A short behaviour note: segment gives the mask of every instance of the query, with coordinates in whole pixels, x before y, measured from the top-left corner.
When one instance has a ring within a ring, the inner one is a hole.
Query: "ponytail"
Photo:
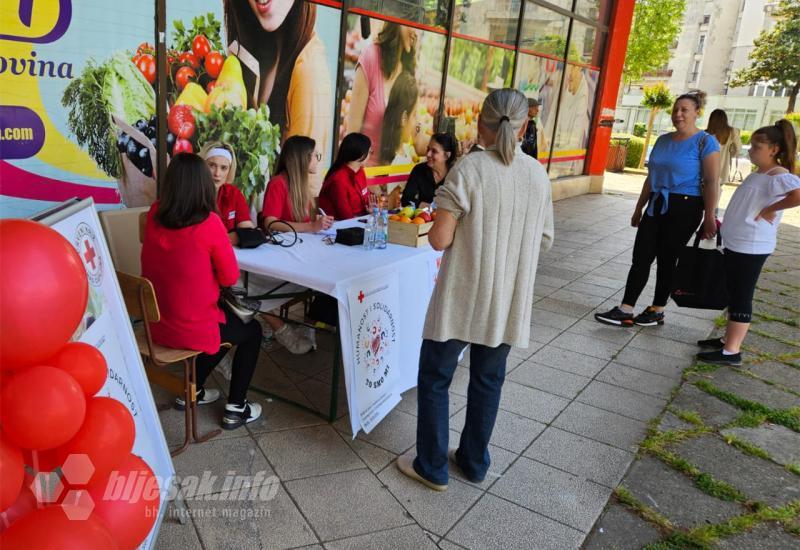
[[[795,173],[796,167],[797,140],[793,125],[787,119],[780,119],[773,125],[760,128],[753,133],[753,136],[762,136],[767,143],[778,146],[779,150],[775,161],[781,166],[785,168],[791,173]]]
[[[510,165],[516,155],[517,135],[520,129],[527,121],[528,100],[519,90],[508,88],[494,90],[485,99],[480,115],[482,121],[491,129],[496,131],[496,139],[495,143],[496,151],[504,164]]]

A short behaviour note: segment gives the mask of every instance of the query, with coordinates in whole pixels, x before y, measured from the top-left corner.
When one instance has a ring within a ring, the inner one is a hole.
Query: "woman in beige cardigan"
[[[729,182],[731,165],[733,160],[737,158],[742,148],[742,144],[739,129],[729,125],[727,115],[725,111],[721,109],[716,109],[710,113],[706,132],[714,136],[720,144],[720,161],[719,184],[723,185]]]
[[[485,100],[478,122],[478,132],[486,150],[469,154],[456,163],[435,195],[437,218],[429,234],[430,245],[437,250],[444,250],[440,273],[428,308],[421,349],[418,382],[418,417],[416,457],[410,454],[399,457],[398,468],[406,475],[438,491],[446,490],[448,481],[448,455],[470,481],[479,482],[484,479],[490,464],[488,446],[498,410],[508,354],[511,346],[528,347],[534,282],[540,248],[549,249],[553,236],[553,218],[550,182],[542,165],[522,151],[519,145],[527,124],[528,102],[524,95],[512,88],[493,91]],[[448,453],[448,391],[460,353],[470,344],[470,377],[465,423],[458,448]]]

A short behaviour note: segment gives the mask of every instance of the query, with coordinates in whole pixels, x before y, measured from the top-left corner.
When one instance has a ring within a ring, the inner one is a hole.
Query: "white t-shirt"
[[[762,209],[781,200],[791,191],[800,188],[800,178],[790,173],[782,173],[771,175],[764,173],[751,173],[736,190],[725,212],[721,228],[724,247],[740,253],[749,254],[771,254],[776,246],[776,234],[782,215],[780,210],[771,224],[762,218],[755,222],[755,218]]]

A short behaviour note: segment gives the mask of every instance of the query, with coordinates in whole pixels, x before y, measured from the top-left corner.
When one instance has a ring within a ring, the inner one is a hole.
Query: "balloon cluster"
[[[4,266],[0,278],[0,547],[4,549],[61,548],[136,549],[152,529],[160,502],[157,482],[151,469],[140,457],[131,454],[135,437],[135,423],[127,407],[113,398],[95,396],[107,379],[107,364],[99,350],[85,343],[69,342],[82,319],[88,301],[88,283],[85,269],[75,249],[56,230],[27,220],[0,220],[0,263]],[[150,491],[109,490],[111,485],[123,483],[149,487]],[[55,479],[59,490],[43,495],[41,482]]]

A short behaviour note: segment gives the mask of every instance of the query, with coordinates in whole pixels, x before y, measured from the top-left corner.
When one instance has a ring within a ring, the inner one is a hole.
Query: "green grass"
[[[723,437],[727,443],[735,447],[745,453],[753,456],[767,460],[772,460],[772,458],[768,452],[755,445],[736,437],[732,435],[723,435]]]
[[[795,520],[800,512],[800,501],[794,501],[782,507],[776,508],[761,506],[753,513],[736,516],[723,523],[696,527],[689,532],[687,538],[695,543],[699,542],[712,546],[718,539],[735,535],[742,532],[749,531],[762,522],[777,522],[787,527]]]
[[[723,481],[718,480],[709,474],[705,473],[700,473],[695,480],[695,483],[698,488],[710,495],[726,501],[734,501],[743,503],[747,501],[747,497],[737,489],[731,485]]]
[[[651,543],[643,547],[643,550],[707,550],[713,547],[702,541],[694,539],[691,535],[683,532],[675,532],[663,540],[655,543]]]
[[[774,335],[756,328],[751,327],[750,332],[758,335],[762,337],[776,341],[783,344],[795,347],[800,347],[800,342],[795,341],[784,338],[780,336]]]
[[[666,531],[670,531],[674,529],[673,524],[664,516],[641,502],[633,496],[628,489],[621,485],[614,490],[614,495],[620,503],[634,511],[644,519],[649,522],[654,524]]]
[[[686,422],[699,427],[704,425],[702,419],[699,414],[695,411],[691,411],[678,409],[671,409],[671,412],[677,417]]]
[[[790,472],[799,476],[800,476],[800,463],[790,463],[785,466],[786,470]]]
[[[782,425],[795,431],[800,432],[800,407],[796,407],[791,409],[773,409],[760,403],[742,398],[732,393],[721,390],[706,380],[697,380],[693,384],[703,391],[719,399],[743,410],[764,415],[770,422]]]
[[[722,328],[726,326],[727,322],[727,315],[723,313],[718,316],[718,317],[714,319],[714,324],[716,328]]]
[[[752,371],[745,369],[738,369],[737,372],[741,375],[746,376],[759,381],[763,383],[777,388],[787,393],[800,397],[800,392],[768,379],[762,377],[753,373]]]
[[[746,411],[725,427],[758,427],[767,421],[767,416],[764,414],[751,411]]]

